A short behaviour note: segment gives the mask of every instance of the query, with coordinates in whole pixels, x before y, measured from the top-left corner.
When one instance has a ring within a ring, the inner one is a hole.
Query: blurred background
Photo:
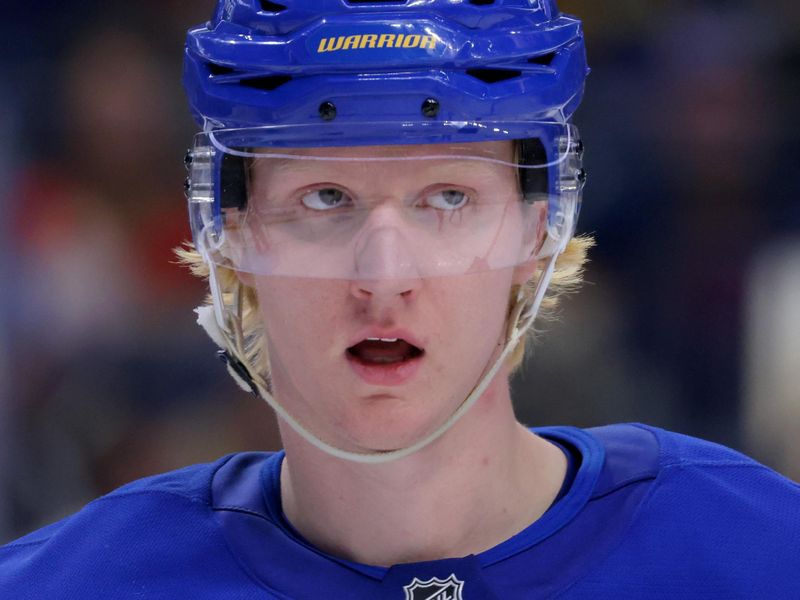
[[[794,479],[800,479],[800,35],[800,6],[793,0],[755,1],[561,0],[561,9],[584,18],[592,72],[577,120],[586,142],[589,177],[580,228],[597,239],[583,290],[564,304],[560,320],[547,326],[514,384],[518,415],[529,425],[568,423],[586,426],[618,421],[643,421],[717,441],[743,450]],[[192,309],[203,300],[204,286],[176,264],[171,249],[189,237],[182,191],[184,152],[194,131],[179,84],[184,30],[210,17],[213,1],[148,0],[132,3],[42,1],[5,7],[0,64],[0,264],[0,543],[79,509],[85,502],[132,479],[241,450],[279,447],[271,411],[260,401],[236,389],[195,320]]]

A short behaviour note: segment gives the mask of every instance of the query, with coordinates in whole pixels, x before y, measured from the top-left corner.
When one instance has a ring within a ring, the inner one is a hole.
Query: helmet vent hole
[[[261,10],[262,12],[277,13],[287,9],[287,6],[268,0],[260,0]]]
[[[226,66],[213,63],[208,63],[208,68],[211,75],[216,77],[228,75],[232,74],[236,71],[233,68]]]
[[[243,86],[265,91],[272,91],[290,81],[292,77],[288,75],[273,75],[269,76],[265,76],[241,79],[240,84]]]
[[[555,58],[557,53],[551,52],[538,56],[529,58],[528,61],[529,63],[534,64],[545,66],[550,66]]]
[[[492,84],[512,79],[521,75],[521,70],[499,69],[478,69],[467,69],[466,73],[471,76],[484,82],[485,83]]]
[[[494,0],[469,0],[470,4],[474,5],[483,6],[490,5],[494,4]]]

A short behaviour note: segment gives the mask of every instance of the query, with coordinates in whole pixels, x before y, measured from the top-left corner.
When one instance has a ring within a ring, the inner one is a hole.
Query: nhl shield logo
[[[462,595],[464,583],[456,578],[455,575],[450,575],[447,579],[442,580],[435,577],[424,581],[415,578],[411,583],[404,587],[405,595],[405,600],[463,600]]]

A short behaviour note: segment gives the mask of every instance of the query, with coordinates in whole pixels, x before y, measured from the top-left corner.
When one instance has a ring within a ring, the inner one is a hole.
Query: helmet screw
[[[319,113],[322,120],[326,121],[330,121],[334,119],[337,114],[337,110],[335,105],[331,101],[327,101],[320,104],[319,109]]]
[[[193,161],[193,155],[191,151],[192,150],[187,150],[187,151],[184,157],[184,166],[188,169],[192,165]]]
[[[192,184],[191,179],[187,177],[184,182],[183,189],[184,187],[184,192],[187,196],[191,192]]]
[[[422,104],[421,110],[423,115],[429,118],[433,118],[437,116],[439,112],[440,106],[439,102],[433,98],[427,98]]]
[[[586,183],[587,177],[587,173],[585,169],[579,169],[576,174],[576,178],[578,182],[582,185]]]

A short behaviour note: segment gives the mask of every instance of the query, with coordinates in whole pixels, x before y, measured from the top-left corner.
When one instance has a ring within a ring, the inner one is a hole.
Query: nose
[[[419,287],[420,281],[418,280],[399,279],[377,280],[357,280],[352,282],[351,287],[351,294],[355,297],[362,300],[402,298],[407,299],[413,298],[416,291]]]
[[[360,298],[381,297],[408,296],[420,286],[420,276],[412,240],[408,239],[394,218],[388,215],[376,215],[366,225],[355,245],[355,272],[356,276],[351,288],[355,296]],[[381,207],[373,210],[381,211]]]

